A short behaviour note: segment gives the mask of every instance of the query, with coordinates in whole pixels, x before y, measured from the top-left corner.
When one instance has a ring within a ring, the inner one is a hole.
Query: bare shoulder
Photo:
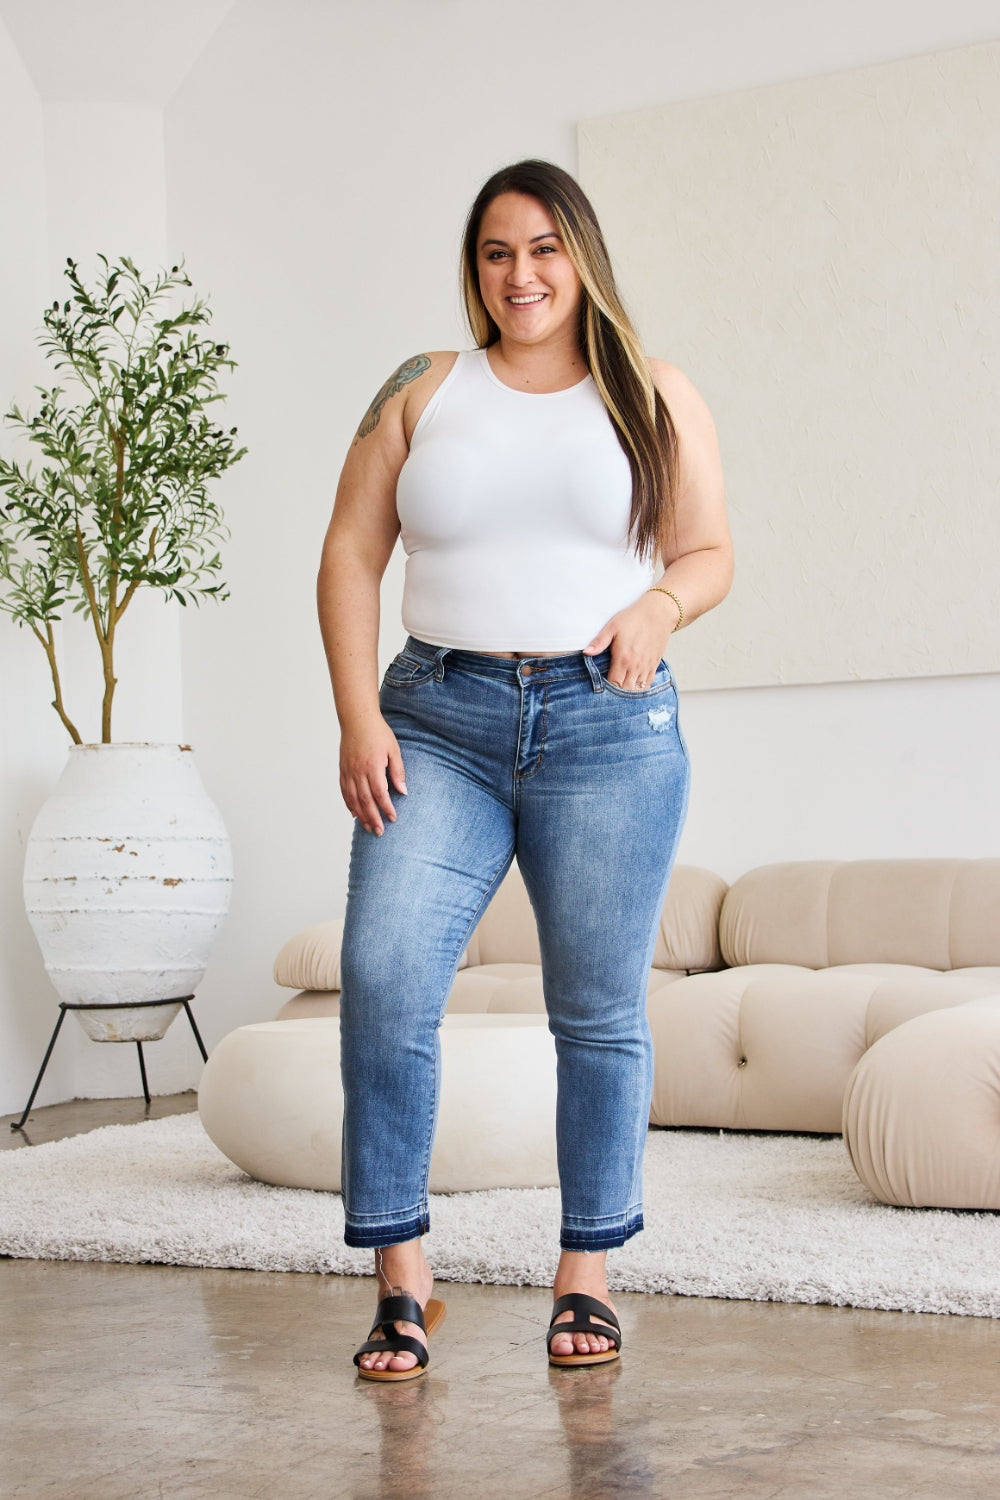
[[[458,351],[432,351],[413,356],[402,364],[393,379],[403,371],[406,382],[420,383],[422,388],[436,388],[452,369],[458,357]]]
[[[438,351],[429,353],[422,357],[430,361],[431,369],[439,371],[443,377],[451,369],[458,357],[458,351]]]
[[[649,358],[647,363],[654,383],[674,418],[682,423],[711,423],[711,416],[706,402],[688,376],[675,365],[663,360]]]
[[[387,420],[391,415],[405,431],[407,440],[428,401],[453,367],[458,355],[456,351],[439,351],[412,355],[401,363],[382,385],[370,404],[360,424],[354,440],[354,446],[371,436],[382,423],[384,414]]]

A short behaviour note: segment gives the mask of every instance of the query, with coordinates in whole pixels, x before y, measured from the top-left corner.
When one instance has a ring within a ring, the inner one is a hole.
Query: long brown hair
[[[575,179],[553,163],[528,159],[499,170],[483,185],[470,210],[464,231],[462,255],[462,285],[467,317],[477,345],[483,349],[499,341],[500,331],[487,309],[480,292],[477,252],[482,219],[491,202],[505,192],[535,197],[551,214],[582,285],[579,338],[582,351],[630,465],[632,477],[632,502],[629,536],[639,556],[654,556],[673,525],[677,480],[677,436],[668,408],[654,385],[639,340],[618,292],[606,244],[592,205]]]

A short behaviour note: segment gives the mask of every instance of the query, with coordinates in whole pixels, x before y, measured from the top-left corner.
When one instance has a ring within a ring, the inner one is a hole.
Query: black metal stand
[[[165,1000],[137,1002],[127,1007],[120,1003],[81,1003],[59,1002],[60,1013],[43,1059],[39,1072],[27,1103],[20,1119],[10,1124],[11,1130],[21,1130],[24,1126],[46,1070],[67,1011],[91,1011],[161,1007],[167,1004],[182,1004],[203,1059],[207,1063],[208,1056],[190,1007],[193,995]],[[136,1040],[143,1091],[146,1104],[150,1105],[150,1098],[142,1042]]]

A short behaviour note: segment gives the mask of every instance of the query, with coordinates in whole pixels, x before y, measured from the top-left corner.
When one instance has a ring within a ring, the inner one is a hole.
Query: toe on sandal
[[[354,1363],[358,1368],[358,1376],[369,1381],[386,1382],[403,1381],[423,1376],[428,1364],[428,1352],[424,1345],[414,1337],[399,1333],[394,1325],[398,1322],[410,1322],[421,1328],[429,1337],[445,1318],[445,1304],[441,1300],[429,1299],[424,1310],[413,1296],[405,1295],[385,1297],[379,1304],[368,1340],[360,1346],[354,1356]],[[367,1353],[384,1353],[388,1350],[393,1356],[409,1352],[417,1358],[417,1365],[405,1370],[377,1369],[362,1368],[359,1360]],[[371,1337],[379,1330],[384,1337],[377,1339]]]
[[[555,1300],[547,1338],[550,1365],[559,1366],[588,1366],[615,1360],[620,1357],[621,1343],[621,1331],[617,1317],[610,1307],[585,1294],[570,1293]],[[607,1338],[614,1347],[602,1352],[575,1353],[570,1355],[552,1355],[552,1342],[558,1335],[584,1333]],[[567,1310],[575,1314],[572,1320],[556,1324],[556,1319]]]

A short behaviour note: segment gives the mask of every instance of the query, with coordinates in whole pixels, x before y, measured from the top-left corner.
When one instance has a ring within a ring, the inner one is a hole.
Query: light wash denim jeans
[[[561,1246],[591,1252],[619,1246],[642,1227],[642,1160],[650,1106],[652,1051],[646,1012],[647,981],[662,904],[686,808],[689,773],[670,670],[661,663],[649,688],[628,693],[606,681],[611,653],[511,660],[429,645],[411,637],[389,668],[381,688],[381,710],[400,743],[409,795],[391,794],[398,818],[378,837],[355,825],[342,956],[341,1035],[345,1116],[342,1181],[348,1245],[374,1247],[402,1242],[429,1230],[428,1179],[439,1092],[439,1026],[461,953],[516,854],[539,930],[545,1000],[557,1053],[557,1143],[562,1205]]]

